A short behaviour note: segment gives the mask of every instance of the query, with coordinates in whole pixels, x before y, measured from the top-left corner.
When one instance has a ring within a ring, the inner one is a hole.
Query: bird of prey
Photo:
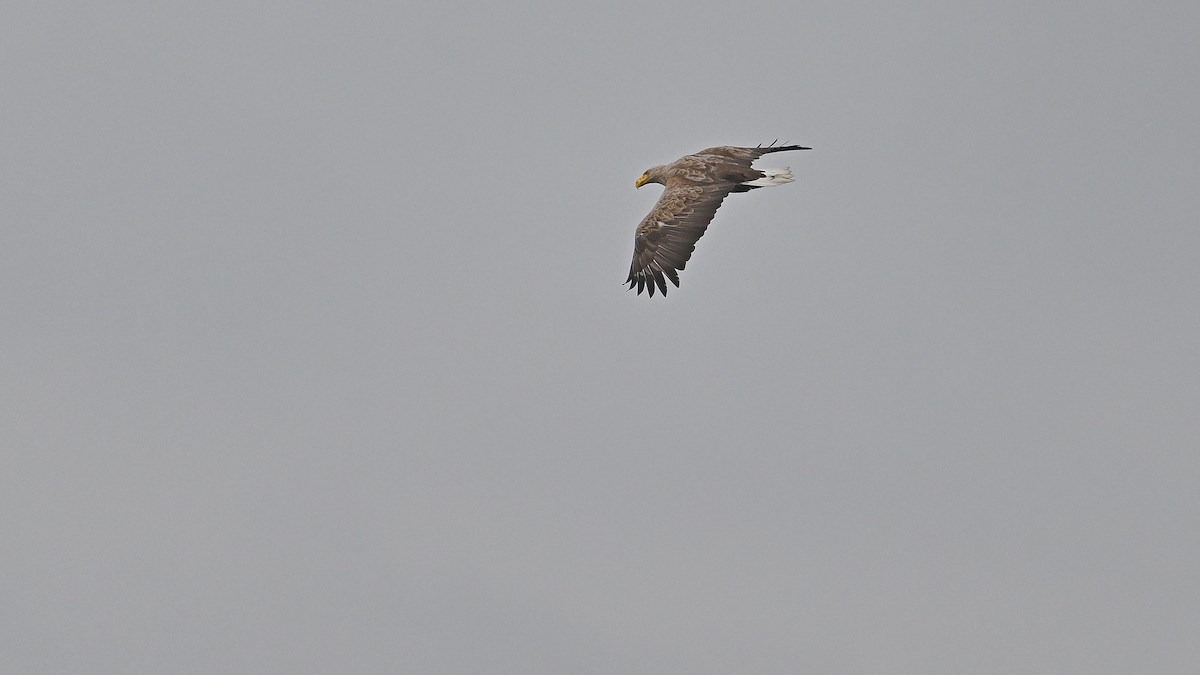
[[[653,208],[637,227],[632,264],[627,281],[630,290],[636,286],[639,296],[647,287],[652,298],[657,288],[665,297],[668,279],[679,288],[678,271],[682,270],[726,195],[785,184],[794,180],[791,169],[756,169],[751,166],[756,159],[769,153],[812,149],[796,145],[772,145],[747,147],[722,146],[709,148],[667,164],[648,169],[634,182],[637,189],[649,182],[665,185],[664,192]]]

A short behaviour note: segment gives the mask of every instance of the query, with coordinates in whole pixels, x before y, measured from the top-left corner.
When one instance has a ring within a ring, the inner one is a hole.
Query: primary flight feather
[[[645,171],[634,184],[639,188],[647,183],[658,183],[665,186],[662,196],[636,229],[633,259],[627,282],[632,290],[636,285],[639,296],[645,288],[652,297],[657,289],[665,296],[667,292],[666,279],[679,286],[678,271],[682,270],[721,203],[729,194],[785,184],[794,180],[790,169],[756,169],[750,165],[762,155],[776,152],[812,149],[796,145],[773,145],[750,147],[718,146],[685,156],[669,164],[653,167]]]

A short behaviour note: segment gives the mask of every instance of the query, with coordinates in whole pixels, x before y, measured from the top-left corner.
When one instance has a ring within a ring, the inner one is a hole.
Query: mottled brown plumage
[[[639,294],[646,288],[653,297],[657,288],[664,296],[667,292],[667,279],[679,287],[678,271],[682,270],[725,197],[732,193],[791,182],[790,170],[761,170],[751,167],[752,162],[765,154],[783,151],[811,149],[796,145],[772,145],[751,148],[728,146],[713,147],[681,158],[669,164],[650,168],[636,182],[637,187],[653,181],[666,187],[656,205],[637,227],[633,260],[627,281],[630,289],[636,286]]]

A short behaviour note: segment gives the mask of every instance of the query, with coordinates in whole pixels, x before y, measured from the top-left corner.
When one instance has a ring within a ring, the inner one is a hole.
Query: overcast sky
[[[0,671],[16,673],[1121,673],[1200,673],[1200,3],[1180,2],[597,2],[591,3],[17,2],[0,17],[0,313]],[[778,139],[815,148],[765,157],[760,166],[792,166],[796,183],[729,198],[667,298],[625,292],[635,227],[662,189],[632,185],[645,168],[715,144],[753,145]]]

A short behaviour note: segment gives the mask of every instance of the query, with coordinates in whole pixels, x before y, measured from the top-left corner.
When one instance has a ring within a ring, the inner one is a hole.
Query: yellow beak
[[[642,174],[635,182],[635,188],[639,188],[649,181],[649,174]]]

